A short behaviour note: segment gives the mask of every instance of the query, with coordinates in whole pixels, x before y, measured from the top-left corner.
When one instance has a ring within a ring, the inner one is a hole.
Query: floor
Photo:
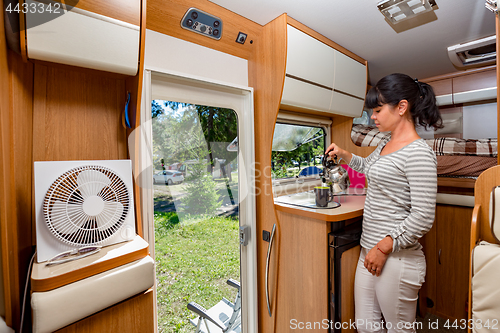
[[[461,324],[459,321],[455,322],[446,320],[442,318],[427,313],[425,318],[417,317],[417,332],[420,333],[465,333],[467,332],[467,329],[460,329]]]

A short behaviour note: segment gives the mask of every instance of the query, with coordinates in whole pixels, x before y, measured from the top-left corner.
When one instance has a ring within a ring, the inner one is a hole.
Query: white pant
[[[419,290],[425,279],[426,267],[425,257],[422,250],[405,250],[390,254],[379,277],[370,273],[364,266],[364,260],[369,250],[362,248],[355,276],[355,314],[358,333],[371,332],[415,332],[416,309]],[[384,321],[382,325],[382,314]]]

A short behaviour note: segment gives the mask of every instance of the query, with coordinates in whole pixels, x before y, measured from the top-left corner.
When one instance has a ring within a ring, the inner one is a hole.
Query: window
[[[279,179],[297,177],[317,176],[320,173],[321,159],[325,149],[325,131],[324,127],[281,123],[277,123],[274,131],[272,150],[272,163],[271,163],[273,179]]]

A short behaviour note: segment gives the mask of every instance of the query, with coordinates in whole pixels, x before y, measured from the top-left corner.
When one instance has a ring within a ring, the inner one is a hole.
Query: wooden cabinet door
[[[470,226],[473,208],[447,205],[437,205],[436,213],[437,229],[437,244],[438,256],[436,286],[437,292],[436,307],[438,311],[444,318],[457,319],[467,319],[466,306],[468,294],[469,253]]]
[[[328,297],[328,238],[329,226],[328,222],[277,211],[280,226],[278,272],[275,332],[307,331],[310,324],[312,332],[327,332],[328,322]]]
[[[422,309],[446,319],[467,319],[466,305],[468,290],[469,258],[469,246],[470,226],[472,215],[472,208],[466,207],[438,204],[436,208],[436,215],[433,228],[424,237],[423,242],[427,263],[427,269],[426,282],[422,288],[420,305]]]

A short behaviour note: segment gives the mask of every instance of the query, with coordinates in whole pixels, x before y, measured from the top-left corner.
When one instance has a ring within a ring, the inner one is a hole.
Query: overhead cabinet
[[[287,24],[287,56],[285,82],[281,102],[282,106],[288,106],[308,109],[355,117],[359,117],[363,109],[367,80],[366,64],[361,63],[301,31]]]
[[[42,1],[26,0],[27,8],[31,8],[25,12],[26,28],[26,46],[28,58],[105,71],[129,75],[133,75],[137,73],[139,57],[140,26],[140,18],[141,4],[140,0],[133,0],[100,2],[82,1],[75,8],[57,1]]]
[[[496,99],[497,97],[496,70],[493,68],[488,70],[470,73],[464,72],[463,74],[450,78],[443,78],[435,80],[430,79],[428,82],[433,88],[436,95],[437,104],[441,106],[482,101]]]

